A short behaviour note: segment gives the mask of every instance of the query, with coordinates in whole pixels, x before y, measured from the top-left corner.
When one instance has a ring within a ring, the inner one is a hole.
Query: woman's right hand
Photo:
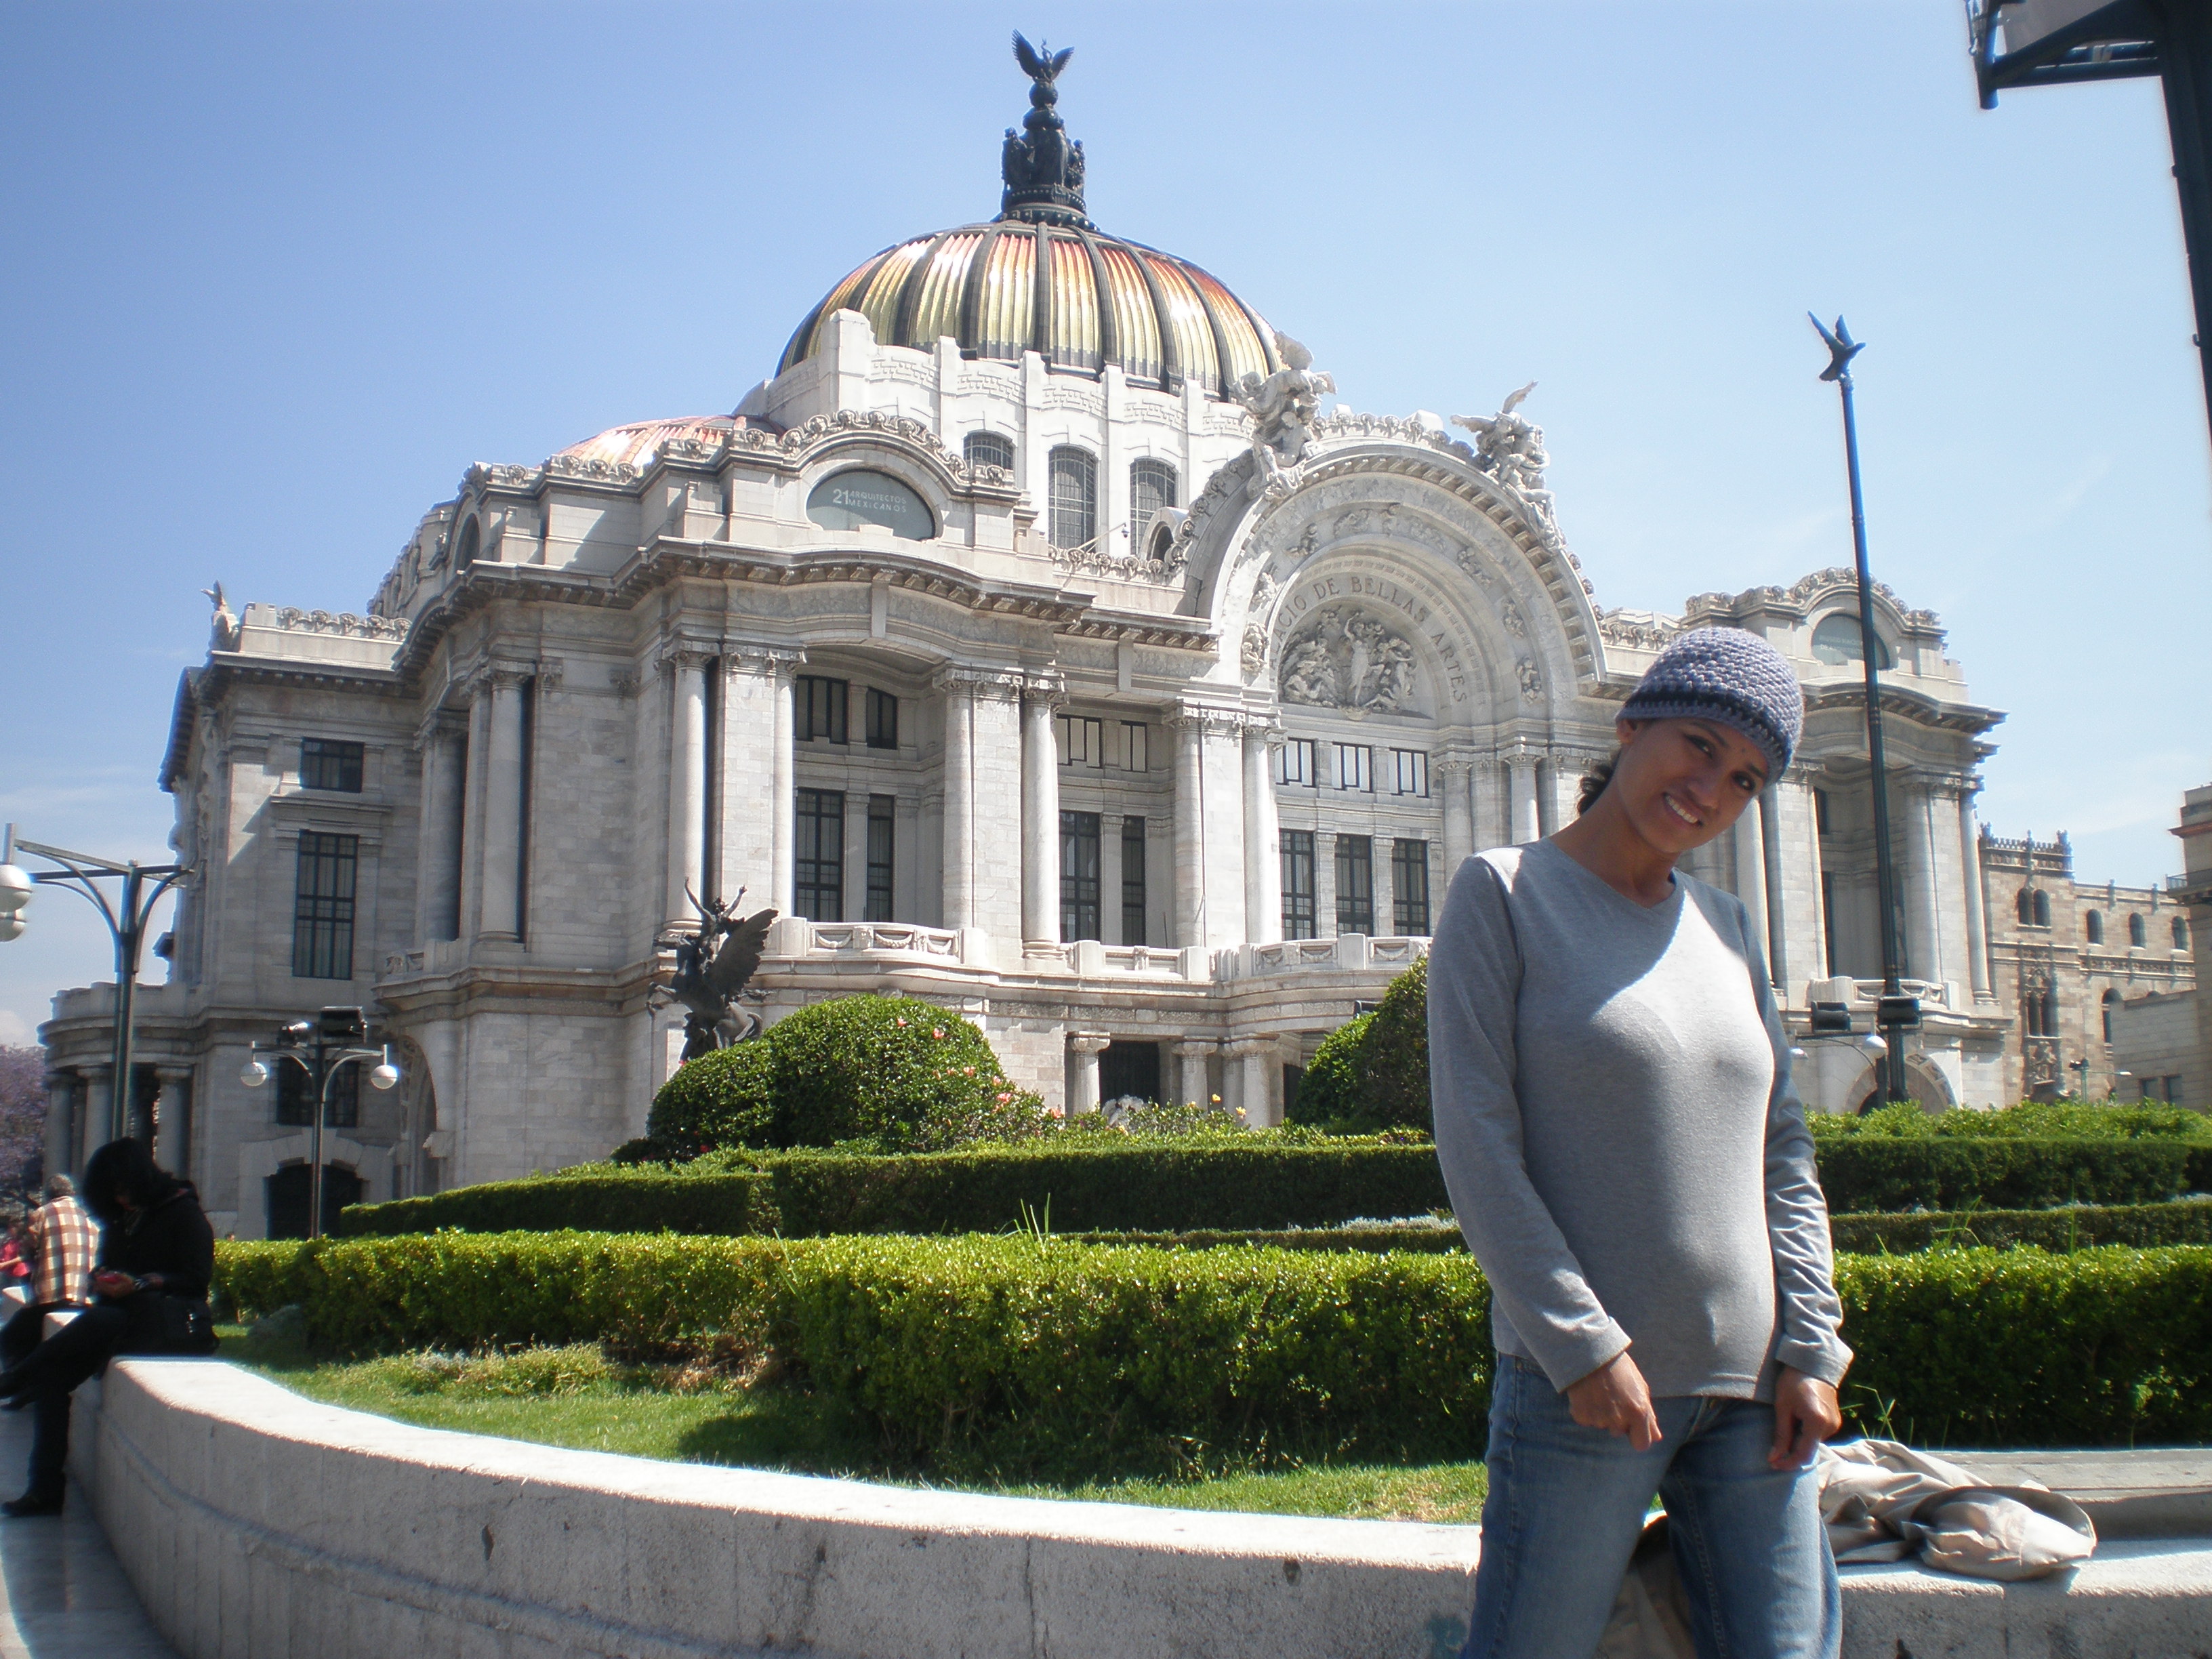
[[[1636,1452],[1646,1451],[1663,1438],[1645,1380],[1626,1350],[1571,1386],[1565,1391],[1573,1419],[1578,1424],[1627,1437]]]

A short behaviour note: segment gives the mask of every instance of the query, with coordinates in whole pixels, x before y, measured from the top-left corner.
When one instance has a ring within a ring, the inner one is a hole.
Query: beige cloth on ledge
[[[2014,1486],[1991,1486],[1958,1465],[1889,1440],[1862,1439],[1819,1449],[1821,1512],[1832,1552],[1839,1565],[1896,1561],[1917,1553],[1923,1565],[1958,1574],[2007,1582],[2045,1576],[2087,1559],[2097,1545],[2094,1522],[2074,1501],[2033,1483]],[[1663,1515],[1647,1525],[1636,1549],[1594,1659],[1695,1659],[1688,1603],[1666,1536]]]

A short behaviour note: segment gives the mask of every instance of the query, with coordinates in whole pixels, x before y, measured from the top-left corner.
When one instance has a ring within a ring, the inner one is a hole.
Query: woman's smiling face
[[[1637,834],[1655,849],[1675,856],[1707,843],[1732,826],[1750,801],[1768,782],[1767,761],[1757,746],[1731,727],[1717,721],[1687,717],[1635,722],[1623,717],[1615,728],[1623,747],[1607,793],[1617,796],[1616,805]]]

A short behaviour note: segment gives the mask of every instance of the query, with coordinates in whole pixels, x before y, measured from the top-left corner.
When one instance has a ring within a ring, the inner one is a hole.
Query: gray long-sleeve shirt
[[[1832,1275],[1826,1211],[1763,959],[1738,900],[1678,872],[1671,895],[1657,907],[1640,907],[1547,841],[1470,857],[1455,874],[1435,934],[1427,978],[1431,1080],[1437,1151],[1457,1219],[1492,1287],[1496,1346],[1537,1364],[1562,1390],[1629,1347],[1654,1396],[1769,1398],[1779,1364],[1835,1383],[1850,1363]]]

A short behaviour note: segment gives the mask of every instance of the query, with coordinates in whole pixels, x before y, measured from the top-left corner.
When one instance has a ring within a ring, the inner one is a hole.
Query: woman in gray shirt
[[[1662,1497],[1704,1659],[1833,1659],[1839,1647],[1839,1596],[1810,1467],[1818,1444],[1841,1425],[1835,1389],[1850,1362],[1832,1280],[1826,1213],[1760,946],[1737,899],[1674,870],[1678,857],[1720,836],[1788,762],[1803,723],[1795,672],[1764,640],[1740,629],[1706,629],[1680,635],[1656,659],[1624,708],[1611,769],[1586,785],[1582,816],[1547,840],[1469,858],[1453,878],[1429,963],[1429,1022],[1437,1146],[1459,1223],[1491,1285],[1498,1358],[1487,1458],[1490,1482],[1467,1659],[1590,1659],[1654,1495]]]

